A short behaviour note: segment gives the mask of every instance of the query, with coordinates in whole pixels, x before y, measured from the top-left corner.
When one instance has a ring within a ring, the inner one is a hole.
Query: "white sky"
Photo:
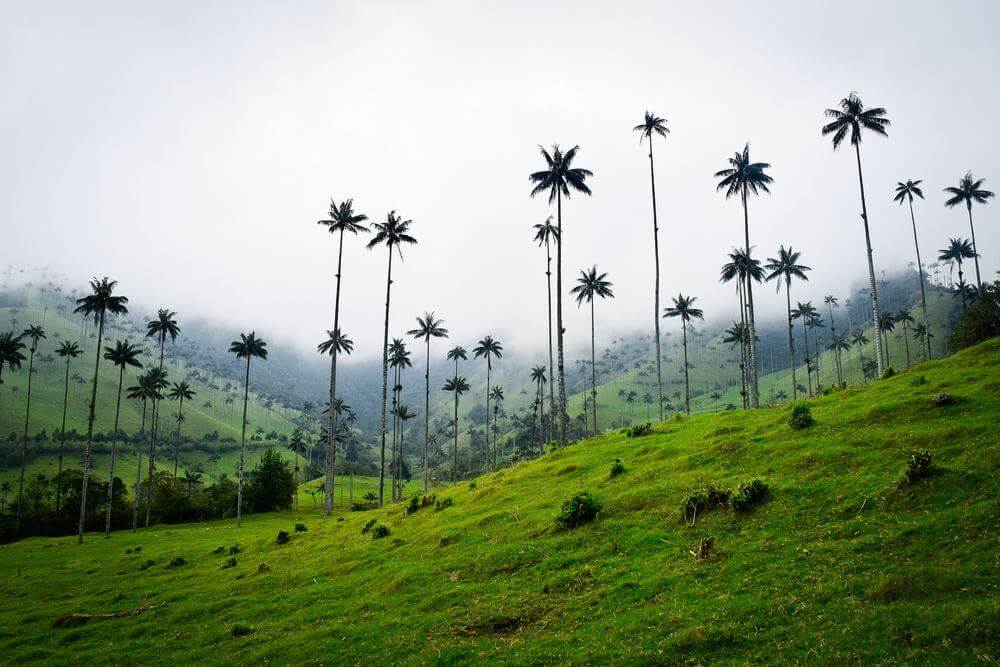
[[[892,123],[889,139],[869,138],[862,148],[878,269],[897,269],[913,258],[908,215],[889,198],[896,180],[923,177],[928,200],[916,209],[926,263],[950,236],[969,236],[965,212],[943,208],[943,189],[970,168],[1000,190],[996,123],[999,4],[990,2],[688,3],[361,3],[0,3],[0,181],[0,264],[56,266],[76,280],[109,274],[134,301],[259,330],[309,351],[331,326],[335,241],[316,225],[331,198],[354,197],[359,209],[380,220],[393,207],[412,220],[419,243],[394,270],[393,333],[399,336],[422,310],[436,310],[463,344],[491,331],[509,346],[530,346],[544,336],[544,253],[532,244],[530,226],[550,214],[544,198],[529,200],[527,174],[541,167],[537,144],[582,145],[578,165],[594,170],[593,198],[575,197],[565,206],[567,272],[597,263],[615,283],[616,300],[598,305],[601,337],[650,327],[652,262],[647,158],[631,130],[648,107],[668,119],[672,134],[656,146],[665,294],[697,294],[709,319],[732,320],[734,292],[716,281],[726,251],[742,239],[740,206],[715,193],[713,173],[748,140],[753,158],[772,163],[773,195],[751,202],[751,235],[761,257],[790,242],[814,269],[806,299],[845,291],[863,277],[864,252],[853,154],[819,136],[823,110],[856,89],[868,106],[886,106]],[[352,238],[345,253],[343,323],[362,357],[379,353],[386,252],[367,252]],[[1000,202],[976,209],[984,277],[998,270]],[[569,305],[567,327],[574,346],[589,336],[586,312]],[[756,301],[765,314],[778,313],[784,301],[767,288]]]

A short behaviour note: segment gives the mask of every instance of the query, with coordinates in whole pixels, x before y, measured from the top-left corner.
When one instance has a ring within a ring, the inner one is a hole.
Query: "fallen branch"
[[[161,605],[149,605],[129,610],[114,613],[100,614],[75,613],[62,616],[57,618],[53,623],[52,627],[56,628],[75,627],[84,624],[90,620],[95,619],[111,619],[133,617],[155,608]]]

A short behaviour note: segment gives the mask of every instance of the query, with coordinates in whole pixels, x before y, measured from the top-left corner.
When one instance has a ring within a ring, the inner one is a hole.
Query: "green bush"
[[[388,527],[382,524],[379,524],[372,529],[372,539],[381,539],[386,537],[391,533]]]
[[[307,532],[307,527],[304,523],[298,522],[294,524],[294,531],[297,532]]]
[[[231,637],[242,637],[250,634],[254,631],[247,626],[238,624],[231,627]]]
[[[241,550],[240,546],[237,543],[236,545],[232,545],[229,549],[229,551],[230,555],[234,555],[239,554]]]
[[[565,529],[571,529],[594,520],[597,516],[601,508],[600,501],[588,491],[581,491],[564,500],[560,512],[554,520],[558,527]]]
[[[804,429],[813,425],[814,423],[810,408],[806,403],[799,403],[793,404],[789,419],[789,424],[793,429],[798,430]]]
[[[421,505],[419,493],[415,495],[411,496],[407,505],[406,509],[406,513],[410,514],[414,513],[420,509]]]
[[[470,490],[475,489],[477,485],[475,480],[473,480],[469,482],[469,487],[468,487]]]
[[[954,403],[954,398],[951,394],[945,393],[940,393],[933,396],[931,400],[934,406],[940,407]]]
[[[649,422],[641,424],[637,424],[624,429],[625,435],[629,438],[643,437],[652,433],[652,424]]]
[[[769,490],[767,484],[761,480],[755,478],[748,482],[740,485],[737,490],[729,494],[729,501],[734,510],[738,512],[748,512],[766,499]]]
[[[288,532],[283,530],[279,530],[277,534],[276,540],[276,544],[282,545],[286,544],[290,541],[290,537]]]
[[[685,500],[682,507],[683,519],[690,525],[694,525],[698,515],[713,509],[725,508],[729,504],[730,493],[714,486],[695,490]]]
[[[237,559],[234,557],[230,557],[221,567],[221,569],[228,569],[236,567],[237,563]]]
[[[441,511],[449,507],[453,506],[454,502],[452,497],[447,497],[435,501],[435,511]]]
[[[890,366],[885,368],[881,376],[881,379],[884,380],[888,379],[896,375],[898,373]]]
[[[152,559],[148,559],[139,565],[138,570],[142,571],[146,570],[156,564]]]
[[[610,469],[609,477],[614,478],[623,474],[627,471],[623,463],[620,459],[616,458],[613,462]]]
[[[373,517],[363,526],[361,530],[361,534],[366,534],[370,532],[372,528],[376,525],[377,521],[377,517]]]
[[[932,460],[932,455],[928,450],[911,452],[908,456],[905,468],[902,477],[899,482],[900,487],[907,486],[911,486],[933,475],[935,471]]]
[[[169,567],[174,568],[182,566],[186,564],[186,560],[181,556],[174,556],[170,561],[168,565]]]

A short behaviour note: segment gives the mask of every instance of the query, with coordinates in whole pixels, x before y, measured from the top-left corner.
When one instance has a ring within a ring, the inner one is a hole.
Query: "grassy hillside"
[[[651,435],[632,439],[616,433],[579,443],[533,461],[436,492],[454,504],[439,511],[429,506],[409,516],[402,505],[325,520],[314,510],[251,517],[240,530],[230,522],[153,528],[104,540],[93,534],[78,548],[71,538],[33,539],[0,548],[0,647],[6,661],[114,660],[126,655],[133,661],[240,661],[411,662],[499,661],[508,662],[939,662],[995,661],[1000,655],[1000,441],[995,416],[1000,408],[1000,340],[936,361],[867,388],[853,388],[809,402],[816,424],[802,431],[789,428],[787,408],[700,415],[659,424]],[[685,498],[709,484],[728,489],[756,477],[771,487],[766,501],[747,514],[721,509],[702,513],[692,528],[680,518]],[[564,497],[586,488],[603,503],[597,521],[571,530],[559,530],[552,522]],[[897,486],[909,451],[919,446],[932,452],[937,473],[913,486]],[[275,544],[275,535],[300,520],[309,528],[284,545]],[[703,537],[712,537],[718,553],[702,561],[691,554]],[[389,529],[387,538],[375,540],[361,529],[372,518]],[[66,618],[72,613],[119,614],[136,610],[135,615],[80,621]],[[238,543],[237,566],[223,570],[228,548]],[[626,472],[612,479],[608,472],[615,457],[623,460]],[[955,400],[937,407],[931,397],[947,391]]]

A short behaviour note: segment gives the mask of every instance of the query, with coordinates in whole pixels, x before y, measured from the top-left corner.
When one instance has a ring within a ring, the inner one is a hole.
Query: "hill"
[[[787,408],[705,414],[656,424],[651,434],[635,438],[612,432],[468,482],[436,488],[436,505],[408,514],[404,504],[322,520],[316,511],[251,516],[240,530],[230,522],[165,527],[115,534],[108,541],[91,534],[80,548],[69,538],[35,538],[0,547],[0,592],[8,602],[0,611],[0,643],[5,661],[128,660],[223,663],[228,661],[419,662],[494,661],[515,663],[570,662],[938,662],[995,661],[1000,654],[1000,591],[996,569],[1000,550],[1000,441],[995,416],[1000,408],[1000,339],[932,362],[867,387],[851,388],[808,401],[815,424],[799,431],[789,428]],[[754,478],[770,489],[762,503],[746,511],[703,509],[692,527],[681,516],[685,503],[699,488],[733,489]],[[565,497],[589,489],[602,504],[596,520],[573,529],[558,529],[553,521]],[[900,484],[908,455],[913,448],[930,451],[935,471],[926,480]],[[280,545],[274,537],[298,521],[309,528]],[[705,537],[715,548],[704,558],[694,558]],[[371,522],[387,528],[384,539],[372,539]],[[624,474],[608,475],[614,459],[624,462]]]

